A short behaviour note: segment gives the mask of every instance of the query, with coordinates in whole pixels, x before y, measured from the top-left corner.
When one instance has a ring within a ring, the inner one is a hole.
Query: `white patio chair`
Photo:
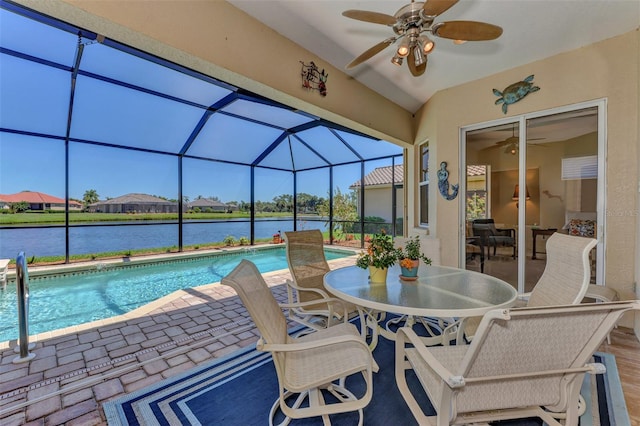
[[[288,418],[283,423],[287,425],[289,418],[302,418],[322,416],[324,424],[331,424],[328,415],[353,411],[359,411],[362,425],[362,409],[370,402],[372,395],[372,372],[378,369],[369,349],[354,325],[350,323],[343,323],[296,338],[289,336],[287,328],[287,321],[278,303],[259,272],[253,263],[245,259],[228,275],[220,283],[231,286],[237,293],[261,334],[256,347],[259,351],[271,352],[279,383],[279,397],[273,405],[268,419],[271,426],[279,407]],[[357,373],[361,373],[366,383],[366,390],[363,395],[356,396],[344,387],[345,378]],[[330,392],[339,402],[326,404],[322,392]],[[306,400],[308,404],[301,407]]]
[[[288,267],[293,279],[286,282],[289,303],[294,304],[300,302],[306,302],[303,306],[292,308],[288,310],[288,318],[316,330],[329,326],[342,320],[345,322],[349,319],[343,315],[345,308],[349,314],[357,312],[357,308],[353,305],[340,300],[338,303],[343,304],[334,308],[335,304],[311,304],[306,303],[332,297],[324,287],[324,275],[331,270],[325,258],[323,237],[320,230],[308,230],[284,232]]]
[[[635,301],[495,310],[485,315],[471,344],[458,346],[425,347],[411,328],[400,328],[396,340],[396,380],[399,390],[420,425],[450,425],[532,417],[539,417],[549,425],[561,426],[557,419],[564,419],[564,426],[578,425],[580,390],[585,372],[596,374],[604,372],[602,364],[588,364],[592,356],[622,314],[632,309],[640,310],[640,301]],[[427,416],[414,397],[423,389],[410,389],[406,380],[407,370],[414,371],[436,412],[436,416]]]
[[[589,253],[593,247],[597,244],[597,240],[590,238],[571,236],[555,232],[547,241],[546,247],[547,255],[547,262],[542,275],[531,292],[522,295],[520,300],[516,301],[516,306],[527,306],[531,307],[557,305],[567,305],[581,303],[589,287],[591,272]],[[451,327],[444,331],[450,336],[453,330],[457,332],[457,343],[462,344],[465,336],[468,340],[473,338],[482,317],[472,317],[461,320],[458,328]]]

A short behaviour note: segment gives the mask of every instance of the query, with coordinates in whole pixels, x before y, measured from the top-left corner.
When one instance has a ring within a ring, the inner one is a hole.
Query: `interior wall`
[[[518,212],[517,203],[522,207],[522,201],[518,200],[513,200],[515,186],[518,182],[518,170],[496,171],[492,169],[491,176],[491,215],[495,222],[505,228],[516,228]],[[539,169],[535,168],[531,168],[527,170],[526,178],[527,188],[530,195],[529,199],[525,201],[526,209],[526,225],[540,224],[540,201],[539,178]]]
[[[496,98],[491,89],[502,90],[509,85],[533,74],[535,83],[540,90],[509,106],[507,116],[514,116],[582,102],[606,98],[607,157],[606,214],[606,285],[616,289],[623,299],[635,298],[634,285],[639,255],[637,250],[640,233],[638,226],[638,192],[635,186],[639,182],[638,155],[640,33],[636,30],[611,39],[535,62],[439,92],[428,101],[415,115],[419,121],[416,141],[427,139],[438,148],[434,163],[447,160],[451,176],[462,176],[459,161],[460,156],[459,131],[462,127],[498,119],[504,117],[500,107],[493,104]],[[437,196],[436,212],[438,217],[436,233],[442,242],[443,264],[458,264],[459,237],[463,231],[460,221],[460,200],[449,201]]]
[[[336,68],[267,27],[225,1],[157,1],[151,5],[144,1],[101,0],[16,0],[20,4],[62,20],[98,33],[274,100],[381,139],[407,146],[413,139],[415,121],[409,112],[366,87]],[[313,61],[328,74],[326,98],[301,86],[301,62]]]

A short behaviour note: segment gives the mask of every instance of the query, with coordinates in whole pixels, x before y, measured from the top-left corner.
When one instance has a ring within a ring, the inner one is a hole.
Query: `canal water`
[[[178,224],[146,224],[124,225],[120,222],[87,227],[71,227],[69,231],[70,254],[91,254],[105,252],[150,248],[178,246]],[[24,251],[27,257],[57,256],[65,254],[65,228],[12,228],[10,229],[0,229],[0,258],[15,258],[20,251]],[[219,223],[185,222],[183,228],[183,245],[203,244],[222,241],[228,236],[233,236],[237,241],[242,237],[250,238],[250,222],[233,220]],[[255,222],[255,239],[271,238],[275,233],[293,230],[293,219],[283,220],[261,220]],[[314,229],[327,230],[326,222],[320,221],[299,220],[297,230]]]

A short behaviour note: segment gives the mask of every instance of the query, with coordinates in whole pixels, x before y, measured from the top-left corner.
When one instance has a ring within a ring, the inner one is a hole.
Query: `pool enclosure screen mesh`
[[[246,236],[254,241],[258,202],[279,203],[278,213],[290,213],[289,228],[300,226],[296,214],[319,214],[312,204],[293,207],[300,193],[330,201],[337,186],[344,194],[360,189],[353,185],[378,168],[402,165],[402,148],[273,101],[96,34],[89,29],[79,28],[6,1],[0,1],[1,116],[0,120],[0,209],[13,210],[19,193],[27,191],[53,197],[39,204],[28,200],[29,212],[58,210],[112,213],[176,213],[173,219],[162,218],[161,224],[175,226],[164,243],[182,248],[184,239],[182,226],[189,211],[248,211]],[[89,250],[70,240],[69,228],[93,225],[75,223],[67,218],[62,226],[65,241],[59,241],[60,233],[52,233],[51,247],[59,254],[74,254]],[[352,173],[333,177],[333,167],[353,164]],[[365,221],[367,203],[357,208],[359,220]],[[99,198],[88,204],[83,198],[89,190]],[[393,207],[389,205],[387,222],[395,222]],[[16,230],[5,221],[0,232]],[[304,179],[305,172],[317,178]],[[0,258],[14,255],[2,252]],[[190,236],[191,243],[199,238]]]

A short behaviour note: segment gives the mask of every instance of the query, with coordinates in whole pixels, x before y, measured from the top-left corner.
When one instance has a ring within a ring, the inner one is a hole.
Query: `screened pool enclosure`
[[[0,1],[1,102],[0,131],[0,257],[12,258],[21,250],[29,257],[64,256],[66,262],[74,255],[161,247],[174,252],[225,240],[253,244],[288,230],[321,228],[332,243],[363,241],[365,233],[383,228],[394,234],[402,233],[402,148],[265,98],[101,36],[86,28],[79,28],[6,1]],[[388,182],[366,176],[392,174]]]

